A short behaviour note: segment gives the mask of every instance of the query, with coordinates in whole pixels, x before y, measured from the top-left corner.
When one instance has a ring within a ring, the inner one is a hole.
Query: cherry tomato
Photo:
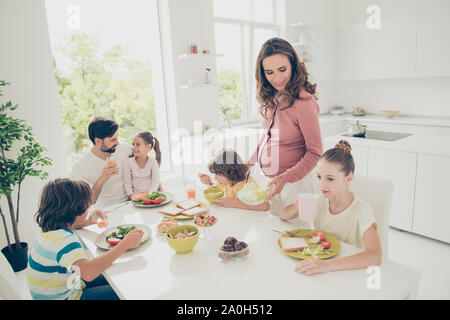
[[[114,245],[113,246],[118,244],[121,240],[122,239],[114,238],[111,238],[107,239],[107,241],[110,245]]]
[[[319,238],[319,240],[320,242],[325,240],[326,236],[327,235],[323,232],[319,232],[315,231],[316,232],[313,232],[311,236],[312,236],[312,238],[320,237]]]
[[[153,200],[153,204],[160,204],[162,201],[162,197],[159,197]]]
[[[322,241],[324,242],[320,242],[319,245],[321,245],[325,250],[330,248],[331,246],[331,245],[330,241]]]

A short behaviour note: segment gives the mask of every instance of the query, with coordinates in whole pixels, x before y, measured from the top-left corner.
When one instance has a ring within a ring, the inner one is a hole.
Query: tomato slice
[[[162,201],[162,197],[159,197],[153,200],[153,204],[160,204]]]
[[[329,241],[322,241],[324,242],[320,242],[319,245],[320,245],[325,249],[329,249],[331,246],[331,242]]]
[[[110,238],[108,239],[107,240],[107,241],[109,244],[114,246],[118,244],[121,240],[122,239],[114,238]]]
[[[154,202],[154,200],[152,200],[144,198],[143,200],[144,204],[153,204]]]

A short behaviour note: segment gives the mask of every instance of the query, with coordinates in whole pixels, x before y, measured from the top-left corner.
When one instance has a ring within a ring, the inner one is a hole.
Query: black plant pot
[[[15,273],[16,272],[23,270],[27,267],[28,261],[28,244],[25,242],[20,242],[21,247],[19,248],[17,247],[15,243],[11,245],[12,249],[12,251],[9,250],[8,246],[4,247],[1,251],[8,261],[12,267]]]

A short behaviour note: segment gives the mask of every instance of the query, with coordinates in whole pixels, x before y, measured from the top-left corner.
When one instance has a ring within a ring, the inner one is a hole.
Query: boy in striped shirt
[[[118,299],[118,297],[101,274],[105,270],[122,254],[127,250],[139,246],[143,233],[138,230],[133,230],[117,245],[113,249],[99,257],[89,260],[82,247],[77,236],[72,230],[95,223],[102,212],[96,211],[90,218],[86,219],[91,201],[91,188],[86,182],[67,179],[57,179],[46,184],[42,192],[38,211],[36,215],[36,220],[41,229],[30,252],[27,276],[28,286],[33,299],[67,300]]]

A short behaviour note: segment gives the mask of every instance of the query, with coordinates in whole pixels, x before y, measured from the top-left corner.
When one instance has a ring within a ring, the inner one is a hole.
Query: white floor
[[[421,272],[421,281],[419,285],[418,295],[417,299],[450,299],[450,244],[445,243],[411,233],[399,231],[395,229],[390,229],[389,234],[389,259],[413,268]],[[21,292],[24,297],[30,299],[26,284],[26,270],[17,273]]]

